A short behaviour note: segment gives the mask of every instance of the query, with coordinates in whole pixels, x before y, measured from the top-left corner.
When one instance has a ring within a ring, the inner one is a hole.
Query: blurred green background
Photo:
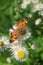
[[[29,53],[28,59],[24,62],[20,62],[16,61],[13,57],[10,56],[10,52],[7,50],[6,49],[4,54],[4,52],[2,53],[0,53],[0,65],[43,65],[43,28],[42,30],[43,25],[43,16],[42,18],[39,14],[38,16],[38,12],[34,13],[31,12],[31,6],[32,8],[33,4],[28,5],[26,9],[25,10],[21,9],[20,5],[22,2],[22,0],[2,0],[4,1],[0,0],[0,36],[5,35],[8,37],[9,37],[9,29],[12,28],[12,25],[15,24],[15,23],[29,15],[31,13],[32,14],[32,18],[30,19],[29,19],[28,23],[28,27],[30,27],[32,35],[32,37],[31,38],[26,40],[24,44],[24,46],[28,47],[28,43],[33,44],[35,44],[37,48],[34,50],[30,50]],[[41,18],[42,20],[42,22],[39,24],[41,25],[35,26],[34,22],[37,18]],[[5,61],[7,57],[10,57],[11,59],[11,63],[9,63],[5,62]],[[42,1],[43,4],[43,0],[39,0]],[[18,1],[19,1],[19,2],[18,3]]]

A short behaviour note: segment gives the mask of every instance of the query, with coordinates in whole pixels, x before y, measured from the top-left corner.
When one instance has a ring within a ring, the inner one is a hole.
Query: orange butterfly
[[[26,32],[26,27],[28,22],[28,18],[26,18],[22,20],[17,24],[17,29],[13,29],[15,30],[11,33],[10,43],[11,41],[11,43],[17,39],[21,36],[25,34]]]

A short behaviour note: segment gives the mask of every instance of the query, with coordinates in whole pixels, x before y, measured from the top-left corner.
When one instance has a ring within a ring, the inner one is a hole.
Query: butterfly
[[[16,26],[17,26],[17,29],[13,29],[15,30],[11,33],[10,41],[11,43],[17,39],[19,38],[26,33],[26,27],[28,23],[28,18],[24,18],[24,19],[18,22]]]

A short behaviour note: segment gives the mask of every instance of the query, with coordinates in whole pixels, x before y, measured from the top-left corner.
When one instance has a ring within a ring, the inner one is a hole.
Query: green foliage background
[[[14,24],[20,20],[24,18],[30,14],[30,13],[34,16],[30,19],[29,19],[28,23],[28,27],[30,27],[32,33],[32,37],[31,38],[26,40],[24,44],[28,49],[28,43],[33,44],[35,44],[37,46],[36,50],[30,50],[29,53],[31,55],[29,55],[27,60],[24,62],[20,62],[16,61],[12,56],[11,58],[9,51],[7,50],[6,49],[4,54],[4,52],[0,54],[0,65],[43,65],[43,28],[42,30],[43,25],[43,16],[42,18],[39,14],[38,16],[38,12],[34,13],[32,13],[31,8],[33,5],[33,4],[28,5],[26,9],[24,10],[21,9],[20,5],[22,2],[22,0],[2,0],[4,1],[0,0],[0,36],[5,35],[8,37],[9,37],[9,30],[12,26]],[[35,26],[34,22],[35,23],[34,21],[38,18],[41,18],[42,20],[42,22],[39,24],[41,25]],[[12,62],[10,63],[5,62],[5,61],[8,55],[8,58],[10,55]],[[42,2],[43,4],[43,0],[41,0]],[[17,2],[20,1],[19,3]],[[1,54],[2,54],[2,55],[1,56]],[[6,56],[6,57],[5,58],[5,56]]]

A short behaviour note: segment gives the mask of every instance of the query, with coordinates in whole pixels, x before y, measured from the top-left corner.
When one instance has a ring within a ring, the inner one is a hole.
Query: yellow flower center
[[[0,41],[0,46],[3,46],[4,43],[2,42],[4,41]]]
[[[29,0],[26,0],[27,3]]]
[[[41,4],[38,4],[38,7],[41,8],[42,8]]]
[[[24,51],[19,51],[18,54],[17,54],[20,59],[24,58],[25,54]]]
[[[34,2],[37,2],[37,0],[34,0]]]

